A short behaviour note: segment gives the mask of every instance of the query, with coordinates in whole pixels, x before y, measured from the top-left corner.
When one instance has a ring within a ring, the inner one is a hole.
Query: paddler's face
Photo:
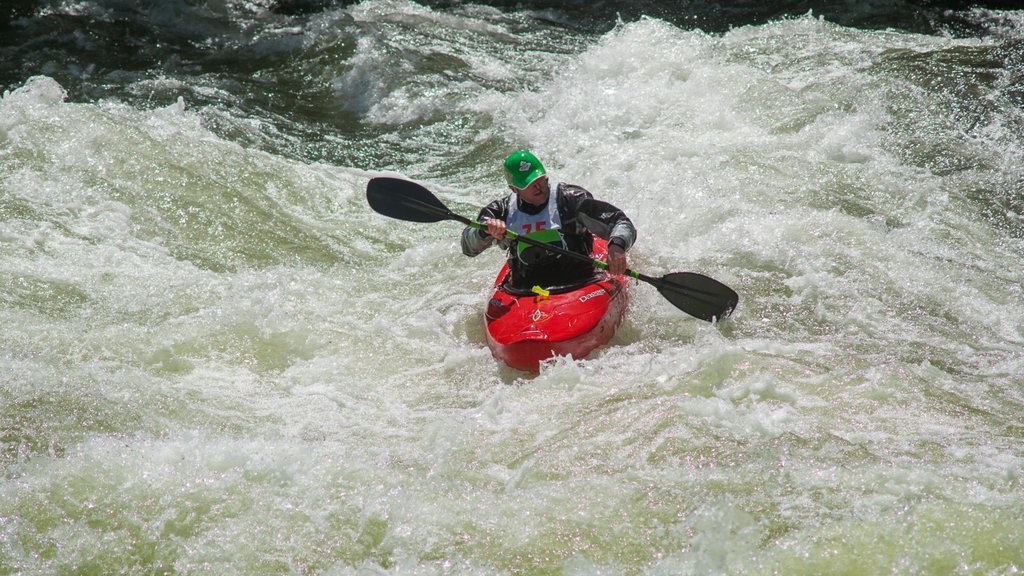
[[[520,189],[510,186],[510,189],[516,193],[519,199],[529,204],[536,206],[540,206],[546,203],[548,199],[550,191],[547,176],[540,176],[533,180],[525,189]]]

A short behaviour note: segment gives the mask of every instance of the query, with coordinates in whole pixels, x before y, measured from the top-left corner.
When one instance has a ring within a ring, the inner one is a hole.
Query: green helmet
[[[504,167],[506,178],[509,184],[515,188],[521,190],[527,187],[537,178],[546,174],[544,167],[534,154],[525,150],[520,150],[509,155],[504,162]]]

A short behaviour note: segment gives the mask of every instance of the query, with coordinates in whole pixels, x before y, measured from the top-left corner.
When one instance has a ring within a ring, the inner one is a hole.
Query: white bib
[[[552,244],[564,249],[566,245],[561,233],[562,225],[558,209],[558,186],[553,186],[545,209],[536,214],[528,214],[518,209],[518,199],[514,193],[509,196],[509,211],[506,223],[507,229],[520,235],[546,243]],[[517,246],[517,257],[525,264],[533,264],[546,259],[554,253],[520,242]]]

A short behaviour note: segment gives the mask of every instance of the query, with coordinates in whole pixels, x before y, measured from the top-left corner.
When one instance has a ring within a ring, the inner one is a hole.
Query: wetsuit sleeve
[[[472,257],[476,256],[495,244],[496,240],[483,230],[468,226],[462,231],[461,242],[462,251],[466,255]],[[482,208],[476,220],[481,222],[487,219],[496,219],[505,220],[507,213],[507,202],[503,199],[494,201]],[[500,245],[506,248],[508,243],[503,240]]]
[[[621,246],[624,250],[628,250],[636,240],[636,230],[632,222],[623,211],[609,203],[589,198],[585,200],[580,198],[577,215],[578,222],[599,237]]]

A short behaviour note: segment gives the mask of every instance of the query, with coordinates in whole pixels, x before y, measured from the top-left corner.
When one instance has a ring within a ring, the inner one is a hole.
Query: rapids
[[[1024,570],[1024,153],[1024,12],[977,9],[956,12],[972,34],[847,26],[813,13],[710,31],[655,17],[622,19],[603,30],[572,27],[572,12],[374,0],[343,6],[315,2],[287,14],[254,2],[131,4],[113,1],[52,2],[9,26],[41,38],[2,48],[10,83],[0,105],[0,574],[1013,574]],[[503,367],[487,351],[481,319],[489,285],[503,257],[496,249],[471,260],[459,254],[457,223],[415,224],[386,219],[367,208],[367,179],[384,173],[416,179],[464,215],[504,193],[499,161],[516,147],[530,147],[561,177],[626,210],[640,230],[630,265],[650,276],[691,269],[736,288],[741,304],[731,319],[713,326],[681,314],[648,285],[636,285],[625,321],[612,342],[586,359],[557,358],[534,377]],[[86,17],[96,28],[64,26]]]

